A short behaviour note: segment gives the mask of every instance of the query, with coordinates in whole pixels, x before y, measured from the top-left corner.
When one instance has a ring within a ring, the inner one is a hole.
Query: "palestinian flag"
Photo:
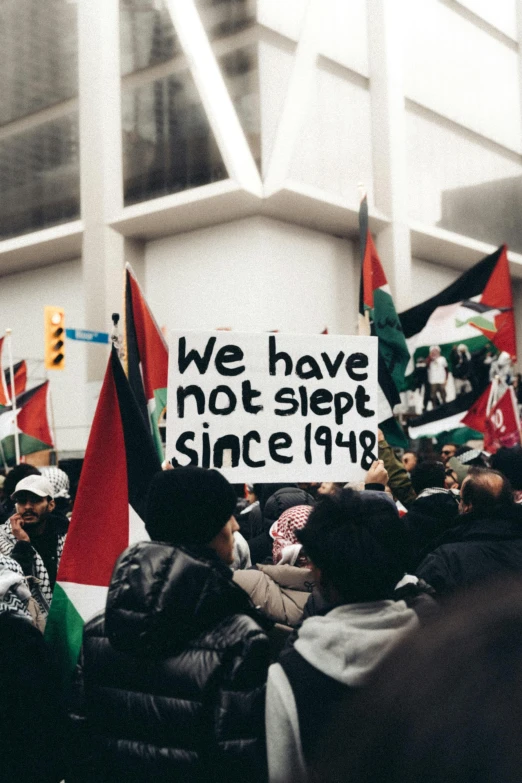
[[[472,391],[413,420],[410,425],[410,437],[421,437],[421,433],[434,436],[459,425],[456,418],[457,413],[466,414],[465,404],[469,408],[482,392],[489,381],[488,365],[484,361],[488,352],[495,354],[505,350],[514,360],[516,356],[516,341],[512,294],[507,255],[507,249],[504,245],[463,274],[456,281],[434,297],[399,315],[412,358],[411,373],[406,380],[404,388],[415,388],[427,383],[425,361],[429,354],[430,346],[439,346],[451,373],[453,350],[456,346],[463,344],[469,353]],[[426,429],[425,424],[430,424],[430,433]],[[476,432],[469,436],[480,437]]]
[[[66,680],[74,667],[80,650],[84,623],[105,607],[107,591],[115,561],[124,549],[132,543],[148,538],[142,521],[144,501],[151,478],[161,468],[150,432],[143,420],[117,354],[113,348],[92,425],[71,522],[59,568],[45,633],[47,639],[54,647]]]
[[[125,367],[129,382],[144,417],[149,422],[159,457],[163,461],[164,453],[159,428],[159,422],[165,410],[167,401],[168,359],[168,349],[162,334],[147,304],[140,287],[130,265],[126,263],[125,282],[125,317],[124,340]]]
[[[422,437],[439,437],[443,433],[448,433],[452,432],[452,436],[444,439],[460,444],[474,438],[478,439],[482,437],[479,431],[472,430],[464,421],[473,404],[477,401],[476,395],[473,391],[459,396],[450,402],[439,406],[410,421],[408,428],[410,438],[415,439]],[[454,431],[463,427],[467,428],[465,433],[454,435]]]
[[[394,407],[401,402],[399,392],[404,382],[404,375],[410,356],[399,318],[395,309],[390,289],[368,226],[368,210],[367,199],[365,196],[361,202],[359,217],[361,252],[361,272],[359,314],[359,333],[378,336],[378,369],[379,395],[378,399],[379,425],[389,443],[396,446],[408,446],[407,441],[393,414]]]
[[[10,406],[11,404],[9,393],[7,387],[5,378],[4,373],[1,372],[2,362],[2,352],[4,344],[5,336],[0,339],[0,408]]]
[[[54,448],[54,440],[49,423],[50,419],[50,408],[49,381],[45,382],[18,396],[16,400],[16,428],[18,432],[20,451],[21,456],[47,449]],[[15,415],[13,409],[10,405],[0,413],[0,456],[7,464],[12,465],[16,464],[15,449]]]
[[[27,382],[27,366],[25,360],[23,360],[16,363],[13,368],[14,378],[14,389],[15,397],[17,397],[25,391]],[[9,368],[4,371],[5,381],[8,397],[11,398],[13,393],[12,391],[11,384],[10,370]]]

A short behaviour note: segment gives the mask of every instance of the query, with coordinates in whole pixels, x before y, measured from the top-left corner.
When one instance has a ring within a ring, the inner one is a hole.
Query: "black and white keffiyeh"
[[[44,613],[48,612],[52,596],[52,590],[47,570],[39,553],[33,547],[33,575],[26,580],[30,583],[31,593]],[[10,519],[2,525],[0,525],[0,554],[12,560],[10,556],[13,549],[17,542],[17,540],[12,532]],[[58,535],[57,540],[57,565],[59,565],[60,560],[63,550],[65,539],[65,535]],[[22,575],[24,574],[19,566]]]
[[[32,622],[32,617],[28,610],[28,604],[31,597],[31,593],[27,581],[19,564],[11,558],[0,554],[0,613],[9,612],[19,615]]]
[[[454,495],[455,493],[452,492],[452,490],[440,487],[432,487],[426,488],[417,496],[417,499],[422,498],[433,495],[438,494]]]
[[[49,482],[53,490],[53,498],[63,498],[70,499],[70,483],[68,475],[61,469],[54,466],[47,466],[40,468],[40,472]]]

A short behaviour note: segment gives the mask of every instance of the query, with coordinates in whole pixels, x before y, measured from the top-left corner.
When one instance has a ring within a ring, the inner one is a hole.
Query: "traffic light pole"
[[[11,401],[13,413],[13,430],[15,450],[15,458],[16,464],[20,464],[20,450],[18,429],[17,422],[16,395],[14,377],[13,352],[12,351],[12,330],[9,328],[6,329],[6,335],[8,338],[8,349],[11,385]]]

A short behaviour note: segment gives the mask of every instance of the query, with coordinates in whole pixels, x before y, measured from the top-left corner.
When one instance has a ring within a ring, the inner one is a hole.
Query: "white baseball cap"
[[[15,500],[18,493],[23,491],[26,492],[30,492],[40,497],[54,497],[52,487],[48,480],[43,476],[34,474],[27,476],[17,483],[14,491],[11,496],[11,499]]]

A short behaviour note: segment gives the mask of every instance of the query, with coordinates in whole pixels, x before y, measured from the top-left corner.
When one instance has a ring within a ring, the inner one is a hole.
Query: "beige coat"
[[[257,570],[239,570],[234,572],[233,580],[247,592],[255,605],[271,619],[278,623],[293,627],[300,623],[305,605],[313,588],[310,570],[288,565],[269,565],[257,564]]]

